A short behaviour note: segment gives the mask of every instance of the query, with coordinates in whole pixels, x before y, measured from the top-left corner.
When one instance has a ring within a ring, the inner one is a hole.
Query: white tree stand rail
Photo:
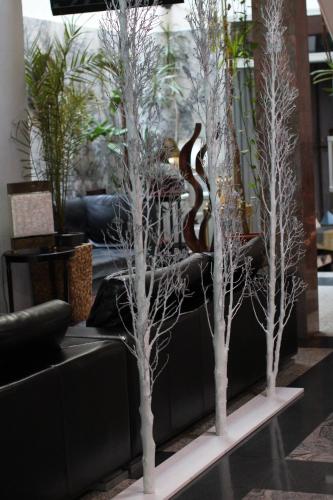
[[[168,499],[177,493],[201,473],[274,416],[303,395],[304,390],[299,388],[288,388],[282,387],[276,389],[276,397],[268,398],[261,394],[255,397],[228,417],[228,434],[224,437],[215,436],[215,428],[211,429],[193,441],[156,468],[156,493],[144,495],[142,478],[131,485],[131,486],[115,497],[116,499],[139,500],[161,500]]]

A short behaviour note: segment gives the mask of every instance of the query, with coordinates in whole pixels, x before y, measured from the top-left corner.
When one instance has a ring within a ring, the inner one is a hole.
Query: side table
[[[73,256],[75,251],[74,248],[58,248],[56,249],[46,250],[36,249],[32,249],[13,251],[8,251],[3,254],[6,264],[7,284],[8,290],[9,312],[14,312],[13,282],[12,273],[12,269],[11,267],[13,263],[23,263],[27,264],[44,262],[48,263],[49,276],[52,287],[54,298],[57,298],[56,281],[54,262],[59,261],[64,261],[63,270],[64,268],[64,295],[68,302],[68,276],[67,263],[69,258]]]

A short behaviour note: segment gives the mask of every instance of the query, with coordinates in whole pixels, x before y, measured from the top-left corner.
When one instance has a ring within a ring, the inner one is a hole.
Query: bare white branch
[[[107,63],[110,90],[117,89],[121,97],[121,108],[126,125],[126,145],[120,165],[126,202],[122,207],[129,222],[127,232],[119,225],[118,232],[119,243],[127,256],[127,275],[124,281],[125,292],[118,302],[119,315],[127,308],[131,316],[131,326],[122,320],[129,338],[128,349],[136,357],[139,375],[141,430],[143,449],[144,493],[155,493],[155,444],[153,436],[153,416],[151,408],[153,385],[168,360],[161,361],[161,354],[170,342],[171,331],[179,317],[186,286],[185,279],[176,266],[177,257],[173,249],[177,234],[164,234],[162,221],[165,210],[163,195],[166,191],[172,203],[172,187],[160,168],[161,142],[156,133],[159,117],[155,99],[156,91],[156,74],[161,51],[153,36],[153,29],[158,21],[156,6],[142,8],[142,0],[132,1],[133,8],[127,8],[127,0],[110,0],[108,9],[101,24],[100,34]]]
[[[259,157],[258,179],[261,185],[261,204],[262,226],[268,268],[251,282],[254,309],[258,322],[266,335],[267,345],[267,395],[274,397],[279,366],[281,345],[283,332],[297,299],[304,290],[304,283],[296,274],[298,265],[304,254],[304,242],[303,228],[297,216],[297,208],[295,199],[296,181],[293,162],[293,155],[297,139],[291,129],[290,123],[296,107],[297,92],[289,66],[289,62],[285,39],[286,29],[283,22],[284,0],[267,0],[262,11],[262,20],[264,29],[265,53],[261,70],[261,87],[259,95],[259,102],[261,113],[260,127],[257,138]]]
[[[249,273],[249,261],[245,258],[243,242],[240,232],[242,228],[239,196],[234,188],[232,138],[227,124],[228,108],[230,101],[227,97],[227,91],[230,85],[228,67],[225,31],[228,27],[227,18],[227,3],[219,0],[192,0],[188,17],[195,43],[195,55],[199,64],[200,72],[193,84],[198,112],[204,125],[207,150],[205,165],[210,187],[210,197],[214,235],[214,262],[213,275],[214,321],[210,321],[207,299],[207,292],[204,288],[206,310],[213,339],[215,362],[216,420],[216,432],[219,436],[226,432],[227,416],[227,393],[228,383],[227,370],[232,321],[242,303]]]

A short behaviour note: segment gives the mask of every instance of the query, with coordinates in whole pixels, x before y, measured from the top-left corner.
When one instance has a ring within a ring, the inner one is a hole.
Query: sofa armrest
[[[25,310],[0,316],[0,349],[2,356],[9,351],[26,349],[24,348],[38,345],[47,346],[57,346],[65,334],[71,319],[71,308],[69,304],[60,300],[54,300]]]

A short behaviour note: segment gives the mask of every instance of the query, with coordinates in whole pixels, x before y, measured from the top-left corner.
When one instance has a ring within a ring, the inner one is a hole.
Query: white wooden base
[[[190,443],[156,468],[156,494],[144,494],[142,478],[114,498],[120,499],[135,500],[161,500],[168,499],[182,489],[196,477],[271,418],[301,396],[305,390],[298,388],[283,388],[277,388],[275,398],[268,398],[261,394],[255,397],[228,417],[228,434],[223,437],[216,437],[214,427]]]

